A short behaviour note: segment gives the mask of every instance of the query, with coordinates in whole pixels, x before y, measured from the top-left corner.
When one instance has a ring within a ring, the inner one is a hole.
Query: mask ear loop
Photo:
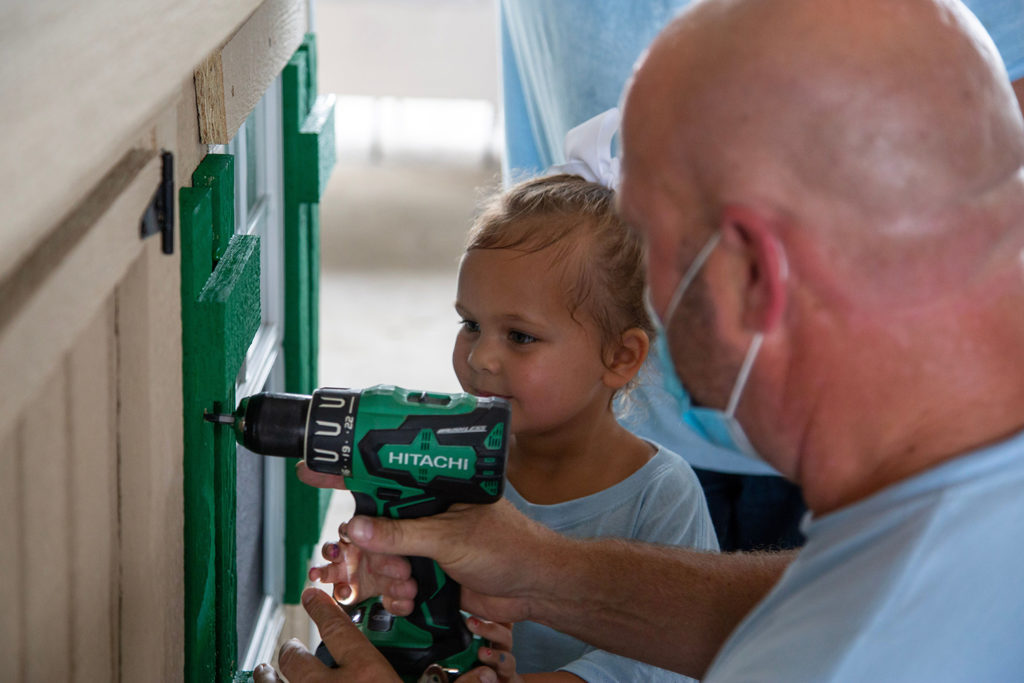
[[[725,411],[726,415],[731,418],[733,417],[744,387],[749,377],[752,367],[763,341],[764,335],[761,331],[755,334],[740,370],[734,387]]]
[[[764,332],[758,332],[754,336],[737,378],[736,384],[731,395],[725,412],[729,417],[733,417],[744,388],[764,338]],[[780,258],[780,277],[782,281],[788,281],[789,269],[785,251],[779,247],[778,251]]]
[[[663,325],[667,336],[668,325],[685,292],[695,278],[713,250],[721,240],[722,232],[718,230],[708,241],[697,255],[677,287],[669,303]],[[739,372],[725,411],[725,415],[732,418],[762,343],[764,335],[759,331],[754,337]]]
[[[674,292],[667,309],[663,322],[667,335],[667,329],[673,315],[680,302],[683,295],[697,275],[708,258],[721,239],[722,234],[719,230],[709,240],[697,255]]]

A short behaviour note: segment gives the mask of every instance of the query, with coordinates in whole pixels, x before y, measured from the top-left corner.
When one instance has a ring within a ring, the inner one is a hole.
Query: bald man
[[[708,554],[608,540],[574,541],[532,524],[505,505],[464,506],[434,518],[401,522],[356,518],[348,526],[352,541],[370,552],[433,556],[464,586],[463,607],[493,620],[536,620],[604,648],[711,681],[1016,680],[1024,673],[1024,581],[1019,580],[1024,554],[1024,436],[1024,123],[995,48],[975,18],[954,0],[712,0],[695,4],[658,36],[629,89],[624,113],[621,212],[648,241],[650,298],[666,329],[674,370],[691,395],[737,438],[741,432],[776,469],[800,485],[813,515],[800,554]],[[336,658],[378,675],[367,648],[326,595],[306,596]],[[395,611],[408,611],[411,586],[398,558],[375,555],[372,579]],[[309,653],[290,643],[280,661],[294,681],[317,668]],[[492,672],[476,671],[467,680],[495,680]]]

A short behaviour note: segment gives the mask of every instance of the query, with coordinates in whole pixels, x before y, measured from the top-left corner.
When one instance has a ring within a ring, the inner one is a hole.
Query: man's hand
[[[401,680],[384,658],[359,631],[350,618],[331,597],[319,589],[309,588],[302,594],[302,604],[316,624],[325,643],[332,656],[339,665],[337,669],[329,669],[298,641],[293,639],[283,645],[279,654],[279,663],[282,673],[293,683],[342,681],[349,683],[399,682]],[[254,683],[281,683],[281,679],[269,664],[261,664],[253,673]]]
[[[503,499],[493,504],[483,505],[456,504],[445,513],[417,519],[394,520],[356,516],[347,524],[347,533],[353,544],[372,554],[422,556],[434,558],[446,573],[462,585],[462,608],[494,621],[512,622],[530,619],[530,599],[536,574],[557,566],[564,538],[521,514],[507,500]],[[403,600],[414,583],[391,579],[389,590],[402,591],[391,596],[397,600]]]
[[[386,608],[401,617],[410,613],[417,588],[403,555],[430,556],[454,579],[463,585],[462,608],[495,621],[512,622],[528,618],[529,572],[522,571],[527,561],[534,570],[546,559],[557,564],[561,537],[545,527],[528,519],[504,499],[489,505],[454,505],[448,512],[425,518],[398,521],[358,516],[338,530],[342,542],[326,545],[321,552],[330,564],[312,569],[309,576],[312,580],[336,584],[336,598],[361,600],[380,594]],[[343,477],[315,472],[300,462],[295,470],[300,481],[315,487],[345,489]]]

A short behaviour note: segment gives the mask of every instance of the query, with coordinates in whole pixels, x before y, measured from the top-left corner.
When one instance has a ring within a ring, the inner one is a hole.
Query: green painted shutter
[[[236,629],[235,505],[236,449],[231,429],[203,421],[203,412],[232,412],[235,406],[234,384],[248,348],[260,324],[260,246],[258,237],[234,235],[234,179],[232,155],[208,155],[193,174],[193,187],[180,189],[182,330],[183,340],[185,559],[185,680],[191,682],[229,681],[235,678],[238,656]]]
[[[309,33],[282,73],[282,104],[285,191],[284,206],[285,234],[285,327],[284,342],[286,391],[308,394],[317,388],[319,276],[319,202],[335,160],[334,123],[334,96],[317,96],[315,37]],[[284,603],[297,604],[306,579],[309,559],[317,542],[331,492],[306,487],[293,476],[288,476],[286,484],[285,572]]]

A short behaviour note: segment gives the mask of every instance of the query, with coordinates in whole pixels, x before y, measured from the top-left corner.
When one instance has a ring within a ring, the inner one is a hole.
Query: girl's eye
[[[538,340],[534,337],[525,333],[513,330],[509,332],[508,338],[515,344],[520,345],[525,345],[533,343]]]
[[[473,333],[479,332],[479,325],[477,322],[470,320],[464,319],[459,322],[464,331],[468,332]]]

